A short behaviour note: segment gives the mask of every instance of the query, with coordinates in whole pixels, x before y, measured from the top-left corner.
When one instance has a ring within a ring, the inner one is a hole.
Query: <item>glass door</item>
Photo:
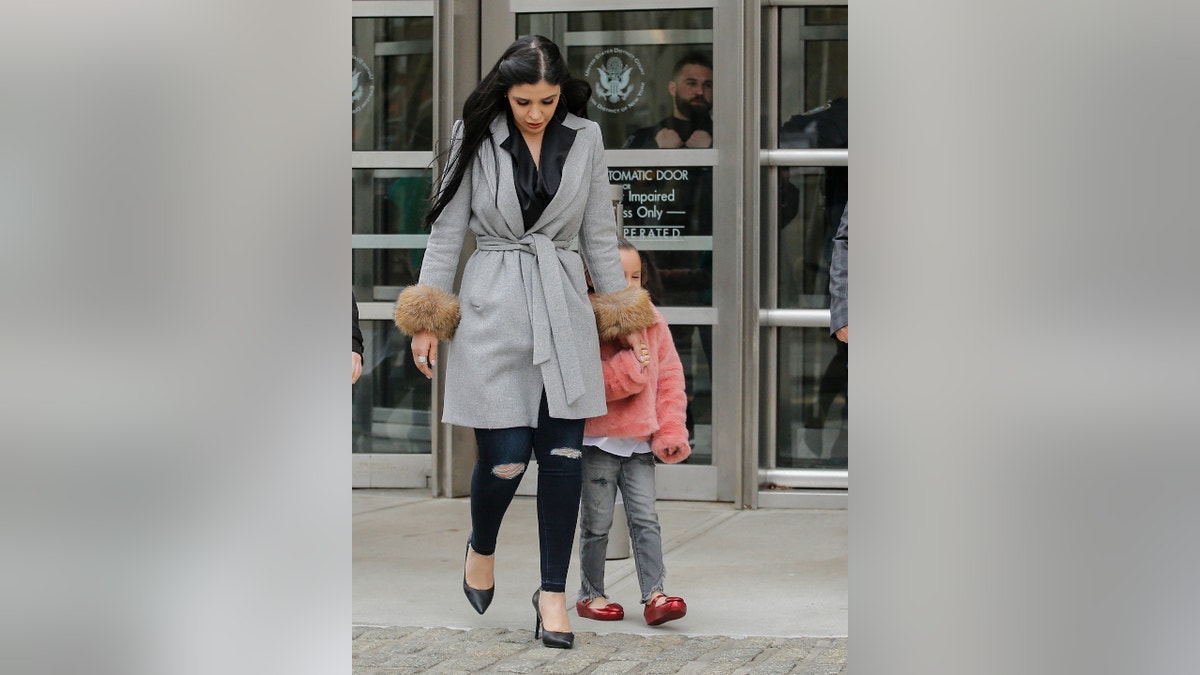
[[[749,295],[760,308],[756,318],[760,341],[755,355],[758,362],[758,467],[754,506],[846,506],[848,482],[848,403],[847,380],[848,345],[830,337],[829,270],[834,234],[847,203],[848,165],[847,107],[848,16],[846,3],[774,2],[761,9],[761,69],[760,200],[757,216],[749,219],[758,226],[757,289]]]
[[[396,329],[391,316],[400,287],[415,283],[427,238],[420,225],[431,180],[435,112],[435,27],[432,2],[351,2],[353,42],[352,85],[352,159],[353,207],[351,230],[353,288],[359,305],[365,345],[364,372],[353,388],[352,441],[354,487],[425,487],[430,474],[433,430],[431,384],[410,364],[406,337]]]
[[[738,40],[721,41],[718,36],[740,34],[736,24],[723,31],[720,23],[740,14],[731,2],[723,11],[716,2],[660,2],[645,10],[645,4],[622,1],[568,3],[531,0],[483,3],[481,24],[498,28],[484,33],[480,69],[486,71],[515,36],[541,33],[561,46],[574,76],[587,80],[594,91],[586,114],[603,129],[610,182],[621,195],[623,235],[648,255],[652,267],[646,285],[670,325],[684,367],[688,399],[687,422],[693,454],[684,464],[659,466],[659,495],[664,498],[733,501],[738,498],[740,405],[737,366],[740,235],[735,200],[726,193],[717,198],[715,186],[738,183],[738,166],[732,155],[723,164],[721,150],[737,147],[741,112],[737,100]]]

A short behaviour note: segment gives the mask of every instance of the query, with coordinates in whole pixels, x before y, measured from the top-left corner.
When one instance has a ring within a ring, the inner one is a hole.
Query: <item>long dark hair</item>
[[[541,35],[521,36],[509,46],[468,97],[463,107],[462,119],[464,127],[460,150],[452,164],[446,167],[424,220],[425,227],[430,227],[457,192],[464,175],[483,142],[490,134],[490,123],[499,114],[511,115],[511,109],[507,99],[508,89],[517,84],[535,84],[543,80],[552,85],[560,85],[562,89],[556,111],[556,116],[568,111],[584,110],[591,92],[590,85],[585,89],[574,84],[559,48],[553,41]]]

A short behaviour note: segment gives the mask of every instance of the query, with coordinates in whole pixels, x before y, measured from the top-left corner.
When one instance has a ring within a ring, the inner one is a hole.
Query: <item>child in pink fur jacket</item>
[[[620,338],[600,344],[608,414],[586,421],[583,449],[580,535],[581,589],[576,606],[578,616],[603,621],[623,619],[624,611],[620,604],[608,600],[604,591],[604,571],[608,538],[613,519],[616,491],[620,488],[626,511],[646,623],[653,626],[683,617],[687,609],[683,598],[668,596],[662,591],[665,576],[660,528],[655,506],[655,457],[668,464],[683,461],[691,454],[685,423],[686,399],[682,366],[666,321],[655,308],[656,323],[645,330],[645,352],[651,356],[645,369],[626,341]],[[617,243],[629,285],[641,286],[642,262],[636,247],[622,239]]]

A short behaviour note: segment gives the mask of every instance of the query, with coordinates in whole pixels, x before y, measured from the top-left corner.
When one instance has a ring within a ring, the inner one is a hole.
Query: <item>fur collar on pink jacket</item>
[[[603,416],[587,419],[584,434],[591,436],[610,436],[648,440],[656,457],[667,463],[682,462],[691,453],[685,421],[687,404],[682,366],[667,324],[658,310],[654,309],[656,322],[645,331],[652,357],[649,366],[643,370],[632,351],[615,339],[601,342],[601,355],[608,413]]]

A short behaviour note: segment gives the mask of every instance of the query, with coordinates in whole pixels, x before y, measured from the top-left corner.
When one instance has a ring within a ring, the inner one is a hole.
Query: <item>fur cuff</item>
[[[600,340],[607,341],[654,325],[656,321],[655,313],[648,294],[643,288],[630,287],[618,292],[600,295],[593,295],[591,299],[598,327]]]
[[[432,331],[438,339],[445,340],[453,337],[460,318],[457,296],[428,285],[407,286],[400,294],[395,305],[395,323],[400,330],[409,335],[425,331]]]

